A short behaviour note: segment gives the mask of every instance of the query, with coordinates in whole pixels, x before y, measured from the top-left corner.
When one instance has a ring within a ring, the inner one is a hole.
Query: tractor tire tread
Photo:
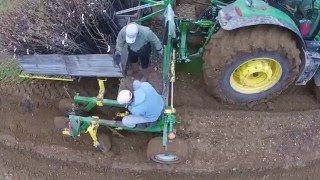
[[[254,26],[230,31],[226,31],[221,29],[215,34],[212,37],[209,43],[205,48],[203,72],[204,72],[204,80],[208,91],[219,100],[231,104],[240,104],[242,105],[255,104],[263,102],[267,102],[277,96],[293,82],[299,73],[301,61],[299,48],[297,46],[297,42],[288,30],[274,26]],[[293,65],[288,77],[285,81],[287,82],[285,87],[281,90],[272,94],[267,97],[253,102],[245,103],[236,102],[233,100],[227,97],[223,90],[220,86],[219,79],[224,68],[232,63],[237,55],[253,52],[256,49],[266,51],[279,51],[292,61]]]

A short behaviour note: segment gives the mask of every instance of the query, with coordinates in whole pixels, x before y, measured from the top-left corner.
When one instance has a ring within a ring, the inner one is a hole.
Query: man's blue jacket
[[[149,120],[152,122],[156,121],[161,115],[164,109],[164,101],[161,95],[159,95],[155,89],[154,89],[150,83],[146,82],[141,82],[137,80],[136,79],[133,83],[134,94],[134,98],[132,103],[130,104],[128,108],[132,115],[142,116]]]

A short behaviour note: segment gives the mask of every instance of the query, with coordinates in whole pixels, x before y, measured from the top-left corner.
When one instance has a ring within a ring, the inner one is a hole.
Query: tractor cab
[[[318,33],[320,29],[320,2],[317,0],[283,0],[279,1],[273,0],[267,0],[266,2],[270,5],[284,12],[293,19],[299,28],[300,28],[301,34],[305,40],[306,39],[311,40],[315,38]]]

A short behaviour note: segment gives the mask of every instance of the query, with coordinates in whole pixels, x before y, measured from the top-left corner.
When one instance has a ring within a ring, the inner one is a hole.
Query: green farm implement
[[[319,71],[320,59],[319,49],[320,45],[319,37],[320,21],[320,2],[316,0],[283,0],[279,1],[267,0],[239,0],[231,1],[201,0],[201,6],[197,7],[199,14],[198,20],[185,19],[175,16],[173,9],[175,4],[173,0],[156,1],[152,0],[140,0],[139,6],[117,12],[117,16],[129,19],[126,23],[132,21],[139,23],[155,17],[164,15],[165,22],[163,38],[164,51],[163,62],[163,97],[166,103],[166,108],[163,114],[155,126],[143,128],[126,128],[119,121],[111,120],[103,120],[96,116],[89,116],[91,110],[97,106],[107,106],[125,108],[112,99],[104,99],[104,78],[109,77],[121,78],[125,75],[126,68],[125,57],[121,66],[114,66],[110,55],[96,55],[74,56],[50,55],[25,56],[20,59],[20,63],[25,73],[23,77],[40,78],[44,75],[49,79],[57,80],[56,76],[69,77],[66,79],[72,79],[76,77],[99,77],[100,92],[97,97],[85,97],[76,95],[72,104],[61,109],[68,110],[68,116],[67,120],[56,119],[56,125],[67,128],[62,129],[65,134],[75,138],[85,132],[89,133],[93,140],[93,145],[103,150],[102,143],[97,135],[98,126],[106,126],[112,129],[153,133],[160,133],[163,137],[152,139],[149,143],[147,152],[148,158],[156,162],[167,164],[181,162],[187,158],[187,144],[176,136],[176,131],[174,127],[176,121],[176,113],[173,102],[174,95],[173,90],[175,79],[175,64],[203,60],[203,76],[209,93],[224,102],[243,105],[265,102],[278,95],[294,82],[298,85],[305,85],[313,78],[316,85],[320,87],[320,75]],[[189,36],[199,36],[205,39],[196,54],[191,54],[187,44]],[[125,14],[159,6],[157,11],[152,11],[147,15],[137,17]],[[117,117],[123,117],[127,113],[118,113]]]

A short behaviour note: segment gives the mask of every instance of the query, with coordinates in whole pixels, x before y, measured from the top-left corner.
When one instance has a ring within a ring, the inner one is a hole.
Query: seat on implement
[[[120,67],[114,65],[113,59],[112,55],[106,54],[99,54],[77,55],[67,55],[51,54],[49,55],[27,55],[19,57],[18,61],[23,70],[25,74],[40,75],[56,75],[60,76],[83,77],[123,77]]]

